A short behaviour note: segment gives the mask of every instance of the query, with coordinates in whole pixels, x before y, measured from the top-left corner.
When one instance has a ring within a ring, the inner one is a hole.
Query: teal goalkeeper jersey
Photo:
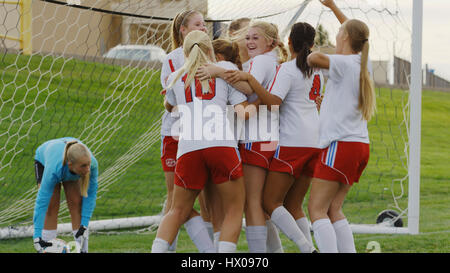
[[[35,205],[33,221],[34,223],[34,233],[33,238],[37,238],[42,236],[42,231],[44,224],[46,214],[55,186],[59,183],[66,181],[74,181],[79,180],[80,176],[71,172],[68,167],[67,163],[62,165],[64,149],[67,142],[75,140],[81,143],[78,139],[70,137],[66,137],[47,141],[37,148],[35,156],[35,160],[39,162],[44,166],[44,170],[41,183],[36,200]],[[98,163],[94,156],[91,154],[90,178],[88,190],[88,196],[82,198],[81,225],[88,227],[90,219],[96,204],[96,200],[98,184],[97,180],[98,176]]]

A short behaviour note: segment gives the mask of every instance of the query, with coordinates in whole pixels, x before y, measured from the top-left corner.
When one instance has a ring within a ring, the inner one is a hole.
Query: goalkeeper
[[[44,252],[45,248],[51,245],[51,240],[55,239],[57,235],[57,220],[60,203],[60,198],[61,184],[63,185],[68,207],[71,217],[73,233],[76,242],[80,244],[82,254],[88,252],[88,225],[92,214],[96,204],[98,168],[98,162],[87,147],[77,139],[70,137],[66,137],[47,141],[37,148],[35,156],[35,175],[39,189],[35,204],[33,221],[34,223],[34,233],[33,237],[35,249],[39,252]]]

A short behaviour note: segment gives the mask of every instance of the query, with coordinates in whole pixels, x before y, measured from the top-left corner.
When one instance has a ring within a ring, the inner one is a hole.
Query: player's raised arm
[[[317,52],[312,52],[312,53],[308,55],[307,60],[308,65],[311,67],[326,69],[329,69],[330,62],[329,58],[326,54],[316,51]]]

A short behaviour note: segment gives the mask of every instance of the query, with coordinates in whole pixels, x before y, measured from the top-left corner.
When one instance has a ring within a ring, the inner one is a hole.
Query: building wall
[[[102,47],[107,49],[109,41],[114,40],[114,36],[119,34],[112,29],[114,27],[112,16],[101,13],[38,1],[33,1],[32,9],[33,17],[32,23],[33,33],[32,43],[34,52],[50,53],[58,55],[63,54],[87,56],[98,56],[102,51]],[[109,8],[109,1],[103,0],[98,1],[92,0],[82,1],[82,5],[93,6],[93,5],[107,9]]]
[[[377,84],[385,85],[389,84],[389,62],[387,61],[372,61],[373,77],[374,83]],[[320,46],[322,47],[314,48],[314,50],[318,50],[326,54],[335,54],[335,47],[331,46]]]
[[[389,74],[388,61],[372,61],[373,77],[375,85],[376,84],[382,84],[384,85],[389,84]]]

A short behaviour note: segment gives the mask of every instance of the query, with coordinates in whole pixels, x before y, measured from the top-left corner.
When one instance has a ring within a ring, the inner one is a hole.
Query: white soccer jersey
[[[252,61],[250,58],[249,60],[242,64],[242,71],[248,72],[250,69],[250,65]]]
[[[229,104],[233,106],[246,101],[246,96],[232,87],[219,77],[210,81],[211,92],[203,95],[201,86],[199,82],[192,83],[190,88],[184,88],[184,82],[186,74],[177,81],[173,87],[167,90],[166,98],[168,103],[177,107],[180,115],[180,122],[181,126],[177,157],[178,158],[184,154],[190,152],[211,147],[232,147],[237,148],[237,141],[234,132],[234,125],[230,121],[235,120],[228,115],[234,116],[234,111],[227,111],[227,105]],[[218,65],[228,70],[237,69],[234,65],[228,62],[219,62]],[[177,71],[169,76],[169,81],[173,79],[177,75]]]
[[[278,97],[283,101],[280,107],[280,122],[279,145],[291,147],[307,147],[318,148],[319,140],[319,115],[315,101],[316,97],[320,95],[323,83],[323,75],[319,69],[315,70],[312,76],[308,78],[304,77],[302,72],[296,65],[295,59],[281,65],[274,80],[273,84],[269,90],[270,93]]]
[[[162,65],[161,72],[161,76],[160,78],[162,86],[164,89],[171,83],[167,80],[171,74],[183,66],[185,61],[184,55],[182,47],[179,47],[168,54],[165,60]],[[178,131],[176,125],[178,118],[172,117],[169,112],[165,111],[162,118],[161,135],[166,136],[178,136]]]
[[[251,117],[247,120],[245,122],[240,141],[242,143],[256,142],[274,140],[278,140],[278,127],[272,129],[271,124],[278,124],[278,115],[264,108],[259,108],[260,110],[257,114]],[[256,56],[250,60],[248,70],[243,70],[250,73],[261,85],[267,89],[269,89],[270,85],[276,74],[278,64],[276,51],[273,51]],[[248,101],[251,102],[257,101],[258,97],[256,93],[254,93],[248,97]],[[260,127],[260,123],[266,125]],[[275,129],[277,132],[271,132]]]
[[[367,126],[367,122],[363,117],[361,112],[358,108],[360,88],[359,89],[360,69],[360,64],[361,58],[358,53],[353,55],[328,55],[330,61],[330,65],[328,73],[328,79],[324,97],[321,107],[320,114],[320,134],[319,147],[324,148],[329,146],[331,142],[336,141],[356,142],[369,143],[369,138]]]

